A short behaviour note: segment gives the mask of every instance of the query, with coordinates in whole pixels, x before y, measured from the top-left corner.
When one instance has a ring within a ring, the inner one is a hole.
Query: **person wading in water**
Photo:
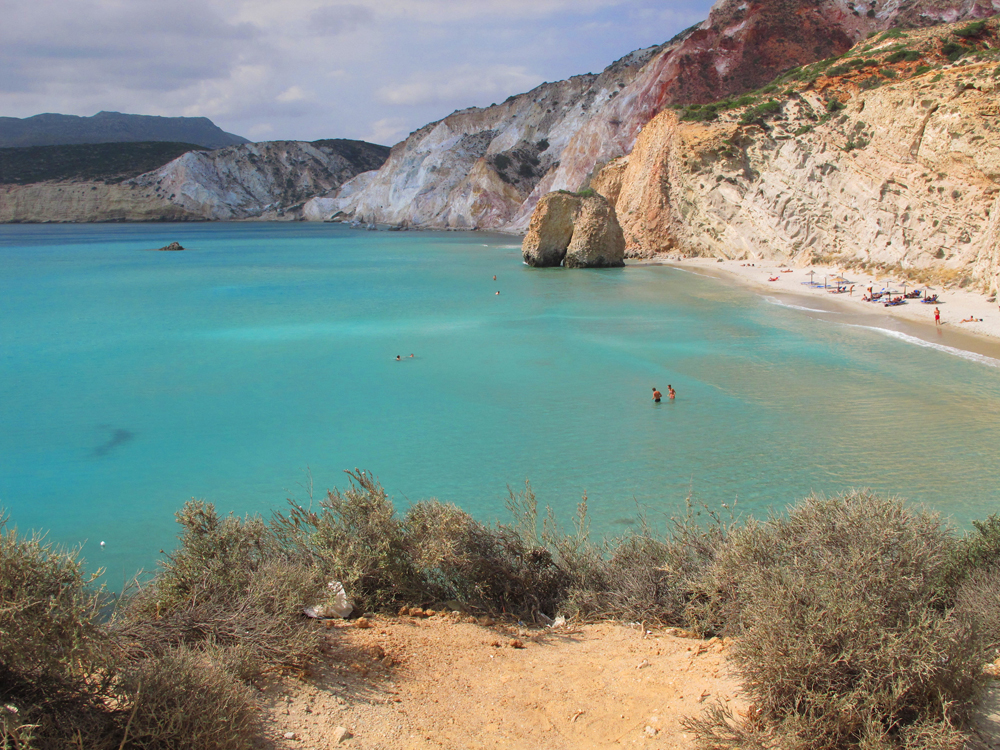
[[[656,387],[652,387],[653,395],[653,399],[655,403],[660,403],[662,396],[661,392],[658,391]]]

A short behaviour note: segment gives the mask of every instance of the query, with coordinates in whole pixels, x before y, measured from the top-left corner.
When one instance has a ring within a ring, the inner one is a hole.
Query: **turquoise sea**
[[[430,496],[455,503],[485,520],[506,518],[507,485],[518,488],[529,478],[539,498],[567,522],[585,492],[597,534],[622,532],[643,507],[654,524],[684,508],[685,498],[763,516],[814,491],[829,493],[864,485],[939,509],[960,525],[1000,510],[1000,360],[956,350],[798,300],[769,298],[682,270],[648,265],[597,271],[526,268],[515,238],[475,233],[368,233],[333,224],[229,224],[0,226],[0,502],[19,528],[48,529],[51,541],[81,546],[89,564],[106,566],[114,588],[174,543],[173,513],[190,497],[209,499],[224,513],[266,513],[346,481],[343,469],[364,468],[379,477],[400,507]],[[675,387],[677,401],[652,404],[651,388]],[[143,252],[175,240],[189,249],[178,253]]]

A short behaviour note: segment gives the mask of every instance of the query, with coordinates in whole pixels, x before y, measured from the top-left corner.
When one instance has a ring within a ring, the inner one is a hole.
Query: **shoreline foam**
[[[869,286],[880,290],[892,281],[892,288],[902,290],[902,281],[830,266],[788,267],[773,261],[754,262],[753,266],[741,261],[710,258],[685,258],[681,260],[674,256],[659,256],[646,261],[631,261],[628,265],[663,265],[736,284],[756,291],[773,303],[808,314],[828,316],[834,313],[846,316],[838,322],[881,330],[892,336],[941,350],[953,350],[973,355],[964,357],[1000,368],[1000,308],[981,294],[959,289],[932,289],[942,297],[938,305],[924,304],[910,299],[907,304],[889,308],[877,303],[863,302],[862,298]],[[853,281],[854,294],[831,294],[829,289],[804,285],[811,271],[816,281],[841,275]],[[941,326],[934,324],[934,307],[941,310]],[[978,322],[962,324],[960,320],[975,317]],[[916,287],[907,283],[907,290]],[[778,281],[767,280],[776,276]]]

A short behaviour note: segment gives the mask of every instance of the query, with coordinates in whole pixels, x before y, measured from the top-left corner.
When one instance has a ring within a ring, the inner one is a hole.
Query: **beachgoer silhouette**
[[[660,403],[662,396],[661,392],[658,391],[656,387],[652,388],[653,393],[652,397],[655,403]]]
[[[396,361],[401,361],[401,357],[400,355],[396,355]]]
[[[673,400],[674,399],[676,394],[675,391],[669,383],[668,385],[668,395],[669,399]]]
[[[409,356],[409,358],[414,358],[415,355],[412,352]]]
[[[496,275],[494,275],[493,278],[493,280],[496,280],[497,279]]]
[[[934,315],[935,319],[935,323],[936,325],[940,325],[940,313],[939,309],[935,306]]]

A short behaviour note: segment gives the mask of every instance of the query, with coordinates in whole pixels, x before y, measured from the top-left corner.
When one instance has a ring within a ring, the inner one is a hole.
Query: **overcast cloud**
[[[90,116],[101,110],[172,116],[208,116],[225,130],[253,139],[361,138],[391,145],[418,127],[466,106],[486,106],[544,82],[597,71],[634,49],[657,44],[706,17],[711,3],[706,0],[359,0],[344,3],[309,0],[4,0],[0,39],[0,116],[25,117],[47,111]]]

